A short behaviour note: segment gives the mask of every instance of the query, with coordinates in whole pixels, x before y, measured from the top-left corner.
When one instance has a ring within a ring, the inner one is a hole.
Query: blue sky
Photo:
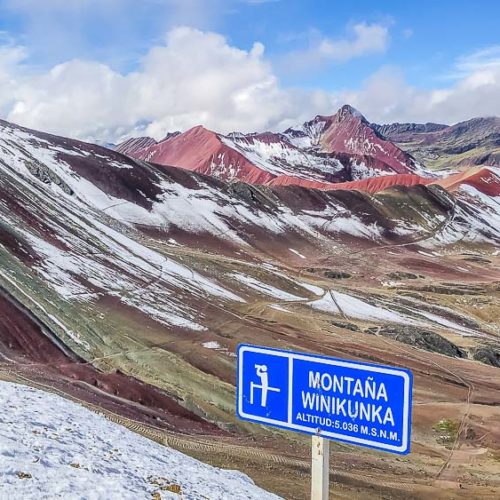
[[[500,101],[500,35],[498,29],[500,3],[492,0],[391,1],[203,0],[0,0],[0,91],[12,93],[0,100],[0,115],[24,124],[87,138],[100,134],[110,139],[144,130],[159,135],[172,128],[188,128],[197,120],[224,131],[234,126],[247,131],[253,127],[278,128],[318,112],[331,113],[345,100],[353,101],[371,119],[378,121],[406,120],[451,122],[490,112],[500,114],[492,100]],[[106,87],[116,106],[126,107],[131,112],[105,113],[98,99],[82,86],[82,75],[89,77],[89,89]],[[58,116],[69,100],[84,100],[74,117]],[[155,107],[145,96],[159,103],[162,85],[176,101]],[[197,63],[203,74],[183,68],[191,59],[197,61],[207,46],[207,56]],[[283,100],[284,106],[266,110],[267,100],[272,96]],[[93,130],[86,108],[93,106],[100,112]],[[249,119],[250,108],[265,115],[261,120]],[[198,96],[209,88],[206,103]],[[178,35],[179,25],[191,30]],[[201,81],[199,89],[192,88],[197,78]],[[49,121],[45,115],[50,112],[57,115]],[[216,85],[226,94],[218,96]],[[179,86],[168,80],[168,72]]]

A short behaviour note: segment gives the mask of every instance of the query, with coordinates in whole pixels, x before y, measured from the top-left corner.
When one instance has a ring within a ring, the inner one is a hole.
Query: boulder
[[[418,327],[406,325],[392,325],[380,328],[379,334],[393,339],[431,352],[435,352],[452,357],[465,358],[465,353],[459,347],[435,332],[423,329]]]

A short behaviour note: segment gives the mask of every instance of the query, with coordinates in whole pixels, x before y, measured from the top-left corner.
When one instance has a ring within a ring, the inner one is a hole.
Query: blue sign
[[[408,370],[301,353],[242,344],[238,347],[237,400],[237,413],[240,419],[320,436],[327,438],[401,454],[408,454],[410,449],[412,383],[412,373]]]

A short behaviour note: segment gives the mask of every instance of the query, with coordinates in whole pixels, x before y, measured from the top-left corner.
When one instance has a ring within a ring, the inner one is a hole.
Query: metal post
[[[329,441],[323,437],[315,435],[316,436],[312,436],[312,456],[311,479],[311,500],[328,500],[329,496]]]

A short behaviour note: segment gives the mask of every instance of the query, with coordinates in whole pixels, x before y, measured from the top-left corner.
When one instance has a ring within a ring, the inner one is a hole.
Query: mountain
[[[411,124],[375,125],[375,129],[382,135],[395,143],[401,148],[414,156],[422,163],[435,170],[444,169],[461,169],[481,165],[500,166],[500,117],[488,117],[486,118],[476,118],[449,126],[430,124],[423,125]]]
[[[297,183],[299,179],[318,182],[318,187],[324,182],[337,182],[357,180],[379,174],[410,173],[422,173],[422,169],[412,157],[398,148],[378,134],[360,113],[350,106],[343,106],[334,116],[319,116],[297,128],[290,128],[281,134],[269,132],[248,134],[234,133],[227,135],[218,134],[199,126],[155,144],[152,139],[141,139],[146,145],[142,148],[137,147],[138,141],[134,140],[132,149],[130,140],[118,146],[117,150],[135,158],[160,164],[179,167],[231,181],[238,180],[255,184],[268,184],[279,178],[287,179],[287,183]]]
[[[142,137],[136,137],[130,138],[122,142],[113,148],[111,148],[123,154],[132,155],[141,150],[150,147],[154,146],[172,138],[180,134],[180,132],[171,132],[166,135],[161,141],[157,141],[153,138],[144,136]]]
[[[335,190],[286,185],[287,177],[274,173],[274,186],[223,180],[179,167],[160,165],[93,145],[0,122],[0,378],[53,392],[96,409],[137,432],[215,465],[248,472],[258,485],[290,499],[307,488],[311,441],[238,420],[235,415],[236,348],[241,342],[405,367],[414,371],[413,453],[403,462],[387,457],[381,469],[379,454],[354,452],[349,446],[338,447],[338,480],[346,491],[369,496],[375,489],[385,496],[406,495],[409,489],[424,498],[430,481],[445,495],[450,481],[461,481],[469,495],[479,498],[498,490],[493,472],[499,445],[500,392],[498,339],[500,246],[499,176],[496,168],[477,169],[468,176],[420,178],[416,173],[373,176]],[[223,136],[197,129],[197,142],[213,152],[226,145],[238,161],[281,136]],[[187,132],[159,143],[176,143],[180,156],[191,153],[180,140]],[[312,145],[303,150],[316,158],[335,159]],[[472,453],[478,468],[470,469],[457,459]],[[297,182],[313,182],[297,165]],[[286,152],[299,149],[288,139]],[[270,146],[285,157],[281,144]],[[281,482],[269,470],[279,471]]]
[[[381,136],[361,114],[349,105],[344,105],[334,116],[317,116],[313,121],[305,123],[302,127],[295,129],[289,129],[285,132],[295,143],[318,148],[323,152],[338,155],[347,155],[356,172],[353,179],[372,176],[374,171],[378,173],[415,173],[420,167],[412,157]]]
[[[136,137],[134,138],[130,138],[122,142],[113,148],[115,150],[121,153],[131,155],[137,151],[150,146],[157,144],[157,141],[152,138],[148,137]]]
[[[411,140],[417,134],[421,134],[430,133],[443,130],[449,127],[448,125],[433,123],[429,122],[424,124],[410,123],[394,123],[382,125],[372,124],[375,130],[381,135],[392,141],[399,143],[403,143]]]
[[[334,158],[327,158],[302,151],[289,142],[284,136],[272,133],[256,134],[232,134],[225,136],[208,130],[198,125],[182,134],[132,153],[132,157],[164,165],[179,167],[227,180],[239,180],[256,184],[265,184],[280,175],[291,175],[295,177],[316,179],[319,181],[333,179],[343,170],[342,164]]]

